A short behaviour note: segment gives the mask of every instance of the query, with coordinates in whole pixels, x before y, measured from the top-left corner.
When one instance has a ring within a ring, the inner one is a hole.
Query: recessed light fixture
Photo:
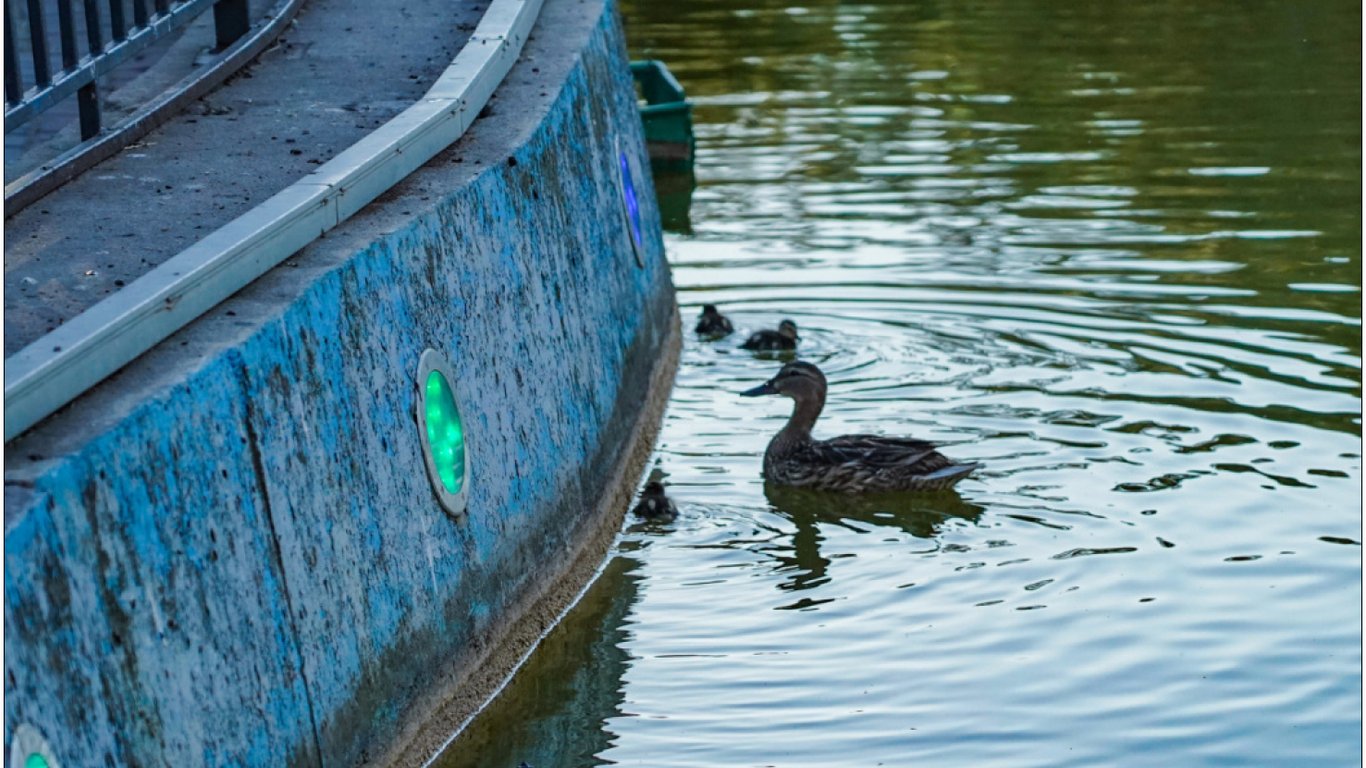
[[[417,379],[417,417],[426,468],[435,493],[443,508],[457,518],[465,512],[469,477],[469,466],[464,429],[453,384],[455,378],[449,361],[438,351],[427,348],[420,358]]]
[[[38,729],[26,723],[21,723],[15,729],[10,744],[11,761],[10,768],[61,768],[51,747]]]
[[[626,224],[634,255],[638,265],[644,267],[643,248],[643,240],[644,236],[639,199],[637,194],[635,180],[639,177],[633,155],[627,152],[619,136],[616,141],[616,150],[619,184],[622,196]]]

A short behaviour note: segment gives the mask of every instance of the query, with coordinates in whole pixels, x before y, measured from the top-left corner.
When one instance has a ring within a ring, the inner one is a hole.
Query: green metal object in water
[[[695,143],[692,126],[692,105],[687,100],[682,88],[663,62],[655,60],[644,60],[630,63],[630,68],[645,102],[640,110],[651,160],[664,159],[683,162],[691,166]]]
[[[45,757],[38,753],[29,754],[24,763],[24,768],[50,768],[50,764]]]
[[[695,144],[692,116],[692,104],[687,100],[684,90],[663,62],[656,60],[633,61],[630,67],[644,101],[640,108],[657,200],[664,228],[670,231],[685,233],[691,232],[690,212],[692,192],[697,187],[693,169]]]

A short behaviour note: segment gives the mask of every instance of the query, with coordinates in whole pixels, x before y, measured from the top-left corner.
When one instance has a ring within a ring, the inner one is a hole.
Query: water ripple
[[[628,528],[602,588],[622,606],[580,632],[577,646],[604,660],[564,673],[562,716],[510,717],[488,727],[532,765],[632,763],[652,766],[913,764],[998,766],[1343,765],[1360,763],[1360,4],[1288,4],[932,2],[893,0],[799,7],[753,0],[654,5],[627,0],[624,9],[636,54],[666,60],[696,103],[698,157],[688,230],[666,239],[686,327],[704,302],[720,304],[743,333],[792,317],[801,329],[801,357],[821,365],[831,384],[817,436],[856,432],[913,434],[986,467],[943,498],[850,500],[766,488],[759,473],[764,446],[788,416],[788,401],[737,396],[774,373],[783,360],[688,337],[655,457],[685,513],[668,528]]]

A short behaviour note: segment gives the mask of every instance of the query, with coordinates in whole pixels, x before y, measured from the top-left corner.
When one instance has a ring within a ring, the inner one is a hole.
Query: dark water
[[[737,350],[738,339],[687,343],[656,455],[683,513],[672,526],[627,529],[601,579],[497,702],[450,749],[440,766],[843,766],[1352,765],[1361,763],[1361,110],[1360,5],[1353,2],[886,2],[797,5],[751,0],[635,3],[624,7],[633,56],[665,59],[697,103],[698,169],[688,231],[667,236],[687,325],[703,302],[719,303],[747,331],[793,317],[802,329],[801,355],[824,368],[833,385],[817,436],[876,431],[937,439],[951,456],[987,465],[954,496],[871,504],[764,490],[759,456],[788,413],[787,400],[744,400],[733,394],[771,376],[778,364]]]

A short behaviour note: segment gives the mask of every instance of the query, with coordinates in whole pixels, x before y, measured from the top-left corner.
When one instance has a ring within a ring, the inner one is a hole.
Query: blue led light
[[[635,247],[640,248],[643,244],[642,225],[641,225],[639,205],[634,187],[633,179],[627,154],[623,150],[619,155],[622,183],[622,191],[627,210],[630,227]]]

